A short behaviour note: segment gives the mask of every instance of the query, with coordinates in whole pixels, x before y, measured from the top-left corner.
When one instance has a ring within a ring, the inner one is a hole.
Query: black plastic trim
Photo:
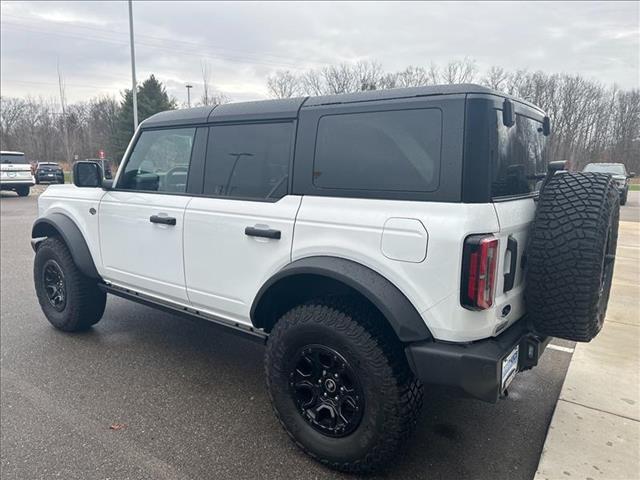
[[[260,237],[272,239],[281,239],[281,231],[273,229],[264,229],[256,227],[249,227],[249,226],[245,228],[245,235],[250,236],[256,237]]]
[[[382,314],[387,320],[400,340],[404,342],[415,342],[433,338],[432,337],[423,319],[413,305],[407,298],[395,285],[378,273],[368,267],[353,261],[337,257],[323,256],[315,256],[294,261],[285,267],[267,281],[262,287],[256,296],[251,308],[251,317],[254,327],[263,328],[261,316],[263,300],[268,299],[268,291],[284,279],[299,275],[312,275],[329,278],[340,282],[358,292],[370,301]]]
[[[264,344],[269,336],[266,333],[238,323],[222,319],[199,311],[194,309],[171,303],[171,302],[158,300],[152,297],[129,289],[101,283],[99,287],[106,292],[159,310],[178,315],[191,320],[203,321],[212,326],[222,327],[227,332],[241,335],[246,338]]]
[[[512,236],[509,236],[507,243],[507,251],[510,252],[510,268],[509,273],[504,275],[504,283],[503,292],[505,293],[509,291],[513,288],[516,274],[517,266],[518,241]]]
[[[457,344],[436,342],[422,342],[406,346],[405,351],[411,369],[423,382],[454,387],[474,398],[494,403],[505,393],[501,385],[501,362],[516,346],[520,345],[518,372],[534,367],[551,338],[537,336],[528,329],[526,319],[521,319],[497,337],[474,342]],[[533,357],[526,355],[532,349]]]
[[[99,279],[100,277],[94,263],[89,249],[81,231],[72,219],[65,215],[60,213],[52,213],[50,215],[36,219],[32,228],[31,238],[38,238],[50,236],[52,229],[60,235],[67,246],[75,263],[82,273],[90,278]]]

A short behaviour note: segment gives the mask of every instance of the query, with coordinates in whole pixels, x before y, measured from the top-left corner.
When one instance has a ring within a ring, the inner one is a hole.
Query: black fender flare
[[[252,322],[256,328],[264,328],[260,323],[260,313],[262,304],[269,296],[269,292],[280,282],[293,276],[306,275],[311,275],[323,277],[338,281],[363,295],[381,312],[395,332],[399,340],[403,342],[415,342],[433,339],[423,319],[410,301],[393,283],[377,272],[368,267],[354,261],[338,257],[324,256],[313,256],[294,261],[283,268],[269,279],[260,289],[253,302],[250,312]]]
[[[31,235],[32,239],[37,239],[54,235],[59,235],[67,246],[75,263],[82,273],[88,277],[96,279],[100,279],[91,254],[85,239],[81,231],[74,221],[66,215],[57,212],[39,218],[34,222]],[[39,242],[32,240],[32,244],[35,251]]]

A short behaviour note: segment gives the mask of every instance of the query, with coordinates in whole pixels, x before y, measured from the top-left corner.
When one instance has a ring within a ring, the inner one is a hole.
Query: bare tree
[[[12,150],[13,128],[20,120],[26,109],[25,101],[22,99],[14,98],[0,97],[0,145],[2,150]]]
[[[473,82],[477,71],[477,67],[475,61],[465,57],[463,60],[457,60],[449,62],[444,68],[442,75],[442,80],[444,83],[453,84],[469,83]]]
[[[345,63],[340,63],[342,64],[329,66],[322,69],[322,74],[327,87],[327,93],[332,94],[351,93],[362,89],[356,70],[349,64]]]
[[[300,81],[298,77],[287,69],[283,71],[279,71],[274,75],[268,77],[267,82],[267,87],[271,95],[276,98],[290,98],[300,94]]]
[[[488,87],[498,91],[504,91],[509,78],[509,74],[501,67],[497,66],[491,66],[481,81],[481,83]]]
[[[303,94],[317,96],[328,94],[328,91],[321,71],[310,69],[303,74],[301,78],[301,88]]]
[[[404,70],[397,73],[397,87],[415,87],[428,85],[433,83],[429,71],[422,67],[409,66]]]

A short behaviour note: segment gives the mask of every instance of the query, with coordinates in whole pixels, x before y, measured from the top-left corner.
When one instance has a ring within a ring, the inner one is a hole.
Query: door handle
[[[245,235],[249,236],[269,238],[272,239],[281,239],[281,231],[272,229],[265,228],[251,227],[245,227]]]
[[[155,223],[174,226],[176,225],[176,218],[172,217],[156,215],[152,215],[149,219],[151,223]]]

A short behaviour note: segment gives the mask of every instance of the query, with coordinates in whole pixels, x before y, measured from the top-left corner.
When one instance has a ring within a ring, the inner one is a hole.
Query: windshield
[[[623,165],[619,164],[588,164],[584,169],[585,172],[593,172],[606,173],[614,175],[626,175],[625,169]]]
[[[11,154],[4,153],[0,154],[1,158],[1,163],[4,164],[28,164],[28,163],[24,154]]]
[[[492,194],[493,198],[521,195],[527,195],[536,191],[539,187],[539,180],[544,178],[548,163],[546,147],[548,138],[543,135],[542,122],[533,119],[522,115],[516,115],[516,125],[507,128],[502,122],[502,110],[497,110],[495,117],[497,125],[497,148],[492,151]]]

